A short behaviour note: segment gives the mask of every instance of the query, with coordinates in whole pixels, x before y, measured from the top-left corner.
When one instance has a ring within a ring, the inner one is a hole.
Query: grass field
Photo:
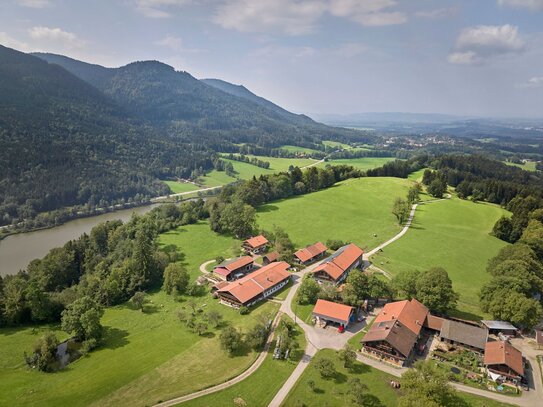
[[[185,304],[177,302],[162,292],[156,292],[148,295],[149,302],[144,313],[132,309],[127,304],[106,309],[102,322],[105,328],[104,345],[60,372],[48,374],[28,370],[23,361],[23,351],[30,351],[36,338],[42,334],[45,328],[22,327],[0,330],[0,405],[19,406],[37,405],[52,406],[78,406],[97,405],[142,406],[156,403],[161,399],[171,398],[222,382],[242,372],[256,359],[256,353],[248,351],[239,356],[229,358],[219,346],[218,331],[211,329],[206,336],[199,336],[189,331],[178,322],[176,312]],[[240,244],[233,239],[214,234],[205,222],[194,225],[189,225],[161,236],[162,245],[178,245],[185,255],[183,259],[193,278],[198,274],[198,266],[206,260],[220,254],[228,254],[233,246]],[[235,310],[221,305],[209,295],[193,298],[197,303],[205,304],[205,310],[215,309],[222,313],[226,322],[246,330],[255,323],[255,319],[259,314],[273,315],[280,305],[271,302],[263,303],[246,316],[242,316]],[[66,339],[67,335],[52,327],[61,339]],[[209,369],[209,366],[222,366],[222,369]]]
[[[265,205],[258,209],[258,225],[266,230],[272,230],[275,225],[283,227],[288,233],[297,247],[302,247],[320,240],[324,242],[329,239],[338,239],[354,242],[363,248],[372,248],[385,241],[396,234],[400,229],[391,211],[393,200],[397,197],[402,197],[406,196],[411,181],[395,178],[362,178],[346,180],[333,187],[310,194],[295,197]]]
[[[364,171],[370,169],[380,167],[386,163],[396,159],[392,157],[361,157],[363,158],[341,159],[336,159],[328,161],[327,164],[336,165],[350,165],[354,167]]]
[[[523,169],[527,171],[531,171],[533,172],[537,171],[536,168],[536,162],[534,161],[529,161],[525,163],[521,164],[514,163],[510,162],[504,161],[504,163],[511,166],[515,166]]]
[[[264,362],[255,373],[243,381],[225,390],[202,397],[181,404],[188,407],[229,406],[235,406],[234,399],[239,398],[245,401],[247,407],[256,406],[267,406],[292,372],[303,355],[303,351],[306,345],[305,337],[300,327],[296,325],[296,333],[295,337],[298,344],[298,350],[292,353],[288,361],[282,360],[274,360],[272,351],[269,353]],[[273,351],[276,342],[273,342],[270,350]],[[288,316],[284,315],[281,317],[292,321]]]
[[[361,382],[367,386],[366,399],[365,405],[378,407],[393,406],[397,405],[401,390],[392,389],[389,383],[396,378],[357,361],[353,369],[347,371],[338,359],[334,351],[326,349],[319,351],[311,361],[283,404],[284,407],[301,405],[310,406],[326,406],[333,407],[354,406],[348,393],[349,388],[348,381],[353,378],[359,378]],[[465,405],[475,407],[501,407],[506,405],[489,399],[470,395],[463,393],[458,393],[459,403],[454,405]],[[328,380],[323,379],[314,367],[315,363],[321,358],[328,358],[334,362],[336,369],[336,375]],[[315,382],[315,389],[311,390],[307,383],[311,380]]]
[[[287,158],[277,157],[259,156],[247,155],[247,157],[252,158],[256,158],[262,161],[265,161],[270,163],[269,169],[265,169],[255,166],[251,164],[244,163],[233,160],[223,159],[226,161],[231,162],[234,166],[235,170],[239,172],[234,163],[250,165],[252,167],[257,168],[257,172],[259,170],[267,171],[264,173],[271,173],[276,172],[287,171],[291,165],[295,167],[299,167],[301,168],[316,162],[317,160],[306,158]]]
[[[283,145],[285,146],[281,146],[281,149],[294,153],[300,153],[309,154],[318,153],[322,153],[321,151],[309,148],[297,146],[287,145]]]
[[[201,188],[191,183],[174,181],[162,181],[169,186],[173,193],[181,193],[185,192],[196,191]]]
[[[343,143],[335,141],[325,140],[326,141],[322,141],[322,144],[329,147],[346,149],[350,149],[351,147],[350,145]]]
[[[382,253],[373,256],[372,261],[379,267],[395,275],[404,270],[412,269],[423,270],[438,266],[446,269],[453,283],[454,289],[460,294],[459,311],[465,312],[467,317],[481,316],[477,294],[482,285],[491,279],[486,270],[487,261],[497,253],[507,243],[489,235],[495,222],[507,212],[495,205],[467,201],[454,198],[453,199],[422,205],[417,208],[413,226],[405,236],[384,249]]]

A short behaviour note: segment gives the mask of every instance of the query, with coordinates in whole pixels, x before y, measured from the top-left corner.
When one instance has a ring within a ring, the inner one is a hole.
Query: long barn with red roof
[[[314,277],[320,280],[331,282],[335,284],[339,284],[345,280],[351,270],[362,265],[363,250],[354,244],[351,243],[340,248],[332,255],[325,260],[313,270]]]
[[[236,307],[245,306],[250,306],[272,295],[287,284],[290,280],[291,274],[287,269],[291,266],[285,262],[273,262],[227,285],[220,288],[216,292],[221,301],[227,305]]]

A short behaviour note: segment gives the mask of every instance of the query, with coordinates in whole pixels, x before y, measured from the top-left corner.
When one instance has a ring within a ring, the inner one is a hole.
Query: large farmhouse
[[[415,345],[418,340],[424,325],[429,314],[429,310],[422,304],[415,299],[387,303],[375,319],[372,326],[362,340],[363,347],[364,351],[396,364],[403,365],[409,358]]]
[[[312,245],[311,245],[299,250],[294,253],[294,258],[295,256],[297,262],[304,265],[311,263],[318,259],[322,258],[326,254],[327,248],[322,242],[318,242]]]
[[[263,235],[259,235],[251,238],[244,241],[242,245],[243,250],[248,254],[257,254],[265,251],[269,242]]]
[[[258,270],[251,273],[218,289],[216,292],[222,303],[235,307],[246,306],[250,306],[270,296],[288,283],[292,275],[286,270],[291,266],[285,262],[274,262],[262,267]]]
[[[345,280],[351,270],[361,265],[362,263],[363,250],[354,244],[351,243],[342,247],[326,259],[313,270],[313,274],[316,279],[333,283],[338,284]]]
[[[484,364],[490,377],[494,380],[501,378],[517,383],[521,380],[524,375],[524,367],[522,353],[506,341],[486,342],[484,357]]]
[[[218,265],[214,268],[213,272],[220,280],[230,281],[234,279],[243,275],[252,270],[254,262],[252,257],[248,256],[245,256],[227,261],[226,261]]]

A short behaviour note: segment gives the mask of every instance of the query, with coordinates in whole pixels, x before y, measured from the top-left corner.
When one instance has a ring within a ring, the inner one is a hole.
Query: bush
[[[241,306],[239,310],[239,313],[242,315],[246,315],[250,313],[250,309],[249,308],[245,306]]]

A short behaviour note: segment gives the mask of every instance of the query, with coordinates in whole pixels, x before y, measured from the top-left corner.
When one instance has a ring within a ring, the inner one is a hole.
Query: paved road
[[[197,190],[178,193],[167,195],[152,198],[150,201],[153,202],[157,202],[161,200],[173,197],[182,196],[183,196],[200,192],[203,192],[222,188],[222,186],[217,186],[213,187],[205,188]]]

